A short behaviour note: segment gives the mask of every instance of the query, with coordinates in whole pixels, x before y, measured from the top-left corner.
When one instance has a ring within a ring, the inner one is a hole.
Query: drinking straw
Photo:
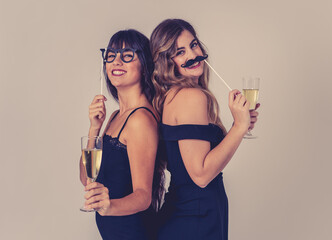
[[[229,90],[232,91],[232,89],[230,87],[222,78],[216,71],[217,70],[213,70],[215,69],[205,60],[204,61],[213,71],[222,81]]]

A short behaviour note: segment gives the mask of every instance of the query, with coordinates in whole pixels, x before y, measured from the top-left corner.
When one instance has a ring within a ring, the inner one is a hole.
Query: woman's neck
[[[193,82],[198,85],[199,81],[199,77],[194,77],[196,78],[192,78]]]
[[[128,90],[123,90],[119,91],[118,89],[118,97],[119,101],[120,115],[124,113],[129,110],[142,106],[145,106],[148,102],[147,98],[146,97],[140,90],[132,89],[126,89]]]

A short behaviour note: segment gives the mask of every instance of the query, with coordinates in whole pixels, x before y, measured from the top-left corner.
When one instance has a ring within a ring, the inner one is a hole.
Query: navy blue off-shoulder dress
[[[162,221],[158,236],[158,240],[174,240],[178,239],[203,240],[228,240],[228,200],[224,189],[222,173],[218,175],[204,188],[199,187],[193,182],[185,168],[180,152],[178,141],[185,139],[196,139],[209,141],[212,149],[225,137],[220,127],[214,124],[204,125],[180,125],[172,126],[161,123],[161,134],[165,142],[167,157],[167,168],[171,175],[171,180],[169,190],[165,197],[165,203],[160,213]]]
[[[120,142],[119,139],[121,133],[131,115],[138,109],[143,108],[149,111],[157,121],[157,120],[153,113],[147,108],[141,107],[135,109],[130,113],[122,127],[117,137],[112,137],[105,134],[103,138],[103,152],[101,165],[99,174],[96,181],[102,184],[109,189],[109,195],[110,199],[117,199],[125,197],[133,192],[132,181],[129,160],[127,150],[127,146]],[[149,210],[130,215],[124,216],[102,216],[96,211],[96,221],[100,234],[104,240],[145,240],[149,239],[149,232],[146,228],[145,216]],[[118,113],[117,112],[111,121],[115,118]]]

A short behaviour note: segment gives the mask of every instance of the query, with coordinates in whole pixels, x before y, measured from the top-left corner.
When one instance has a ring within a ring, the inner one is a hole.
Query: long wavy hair
[[[132,48],[137,49],[136,53],[141,64],[141,78],[140,83],[142,92],[146,97],[151,105],[153,99],[155,96],[155,89],[153,84],[151,78],[153,72],[154,66],[150,49],[149,40],[146,36],[134,29],[120,31],[114,34],[109,41],[108,48],[122,49],[123,46]],[[154,210],[158,211],[161,205],[162,199],[164,192],[164,186],[165,176],[164,171],[166,162],[161,145],[158,148],[155,164],[152,191],[152,200],[151,204]],[[118,103],[118,95],[117,90],[112,84],[106,73],[106,64],[104,61],[104,65],[103,69],[107,86],[110,93]]]
[[[201,42],[200,42],[194,29],[189,23],[181,19],[167,19],[160,23],[154,30],[151,35],[150,42],[150,46],[153,58],[154,65],[155,67],[152,76],[152,81],[155,88],[156,94],[153,100],[153,105],[158,112],[162,115],[164,102],[170,88],[176,86],[177,88],[174,96],[183,88],[198,88],[202,90],[207,97],[208,102],[207,106],[208,110],[208,114],[210,121],[220,126],[226,134],[226,130],[221,121],[219,115],[219,106],[215,97],[208,88],[209,78],[209,71],[208,67],[205,63],[203,73],[199,78],[198,84],[194,83],[190,78],[182,76],[179,72],[174,62],[171,58],[175,56],[177,48],[176,43],[178,38],[184,30],[189,31],[198,41],[199,46],[205,55],[206,51]]]

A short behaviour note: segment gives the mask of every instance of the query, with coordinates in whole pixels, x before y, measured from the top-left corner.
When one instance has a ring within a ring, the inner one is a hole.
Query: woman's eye
[[[182,49],[180,52],[179,50],[176,54],[176,56],[183,55],[184,53],[184,51]]]
[[[198,44],[199,43],[195,42],[191,45],[191,48],[194,48],[198,46]]]

